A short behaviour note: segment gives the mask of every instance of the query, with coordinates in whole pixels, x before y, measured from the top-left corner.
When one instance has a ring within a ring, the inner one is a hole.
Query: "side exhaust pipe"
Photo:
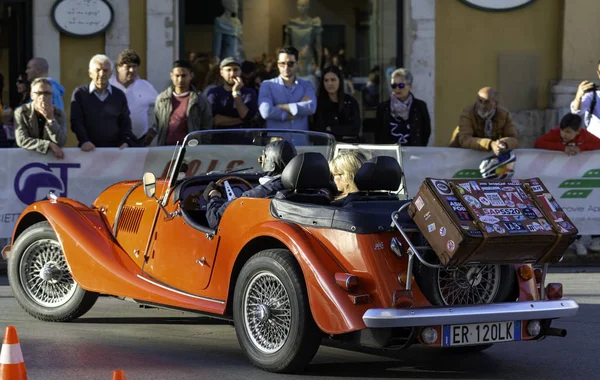
[[[549,327],[545,329],[545,335],[549,336],[566,337],[567,333],[567,331],[566,329],[562,329]]]

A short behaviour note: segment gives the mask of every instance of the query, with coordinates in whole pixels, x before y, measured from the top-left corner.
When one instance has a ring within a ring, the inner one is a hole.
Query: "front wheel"
[[[233,314],[237,338],[243,350],[255,366],[268,371],[282,373],[294,372],[303,368],[314,356],[321,342],[322,334],[314,322],[309,306],[307,293],[302,274],[298,264],[290,252],[284,249],[272,249],[259,252],[244,265],[236,282],[233,309]]]
[[[39,222],[26,229],[16,240],[9,257],[7,271],[10,285],[16,299],[26,312],[38,319],[46,321],[63,322],[75,319],[86,313],[94,304],[98,297],[98,293],[86,291],[75,282],[68,268],[62,248],[53,229],[48,222]]]

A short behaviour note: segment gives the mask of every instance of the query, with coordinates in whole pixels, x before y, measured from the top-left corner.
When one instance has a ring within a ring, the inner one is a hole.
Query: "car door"
[[[164,212],[159,215],[148,254],[149,256],[147,262],[144,266],[144,272],[156,279],[176,289],[193,294],[199,295],[208,287],[215,262],[219,238],[216,236],[212,236],[198,230],[186,223],[177,204],[171,206],[173,210],[167,208],[167,212],[176,211],[177,216],[172,217],[166,216]]]

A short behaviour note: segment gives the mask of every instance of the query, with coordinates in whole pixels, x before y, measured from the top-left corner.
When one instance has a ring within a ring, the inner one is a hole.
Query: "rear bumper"
[[[494,322],[516,320],[551,319],[575,316],[580,306],[573,300],[565,299],[564,300],[544,301],[518,302],[478,305],[470,305],[446,307],[433,307],[409,309],[368,309],[363,316],[363,321],[368,328],[381,328],[427,326]]]

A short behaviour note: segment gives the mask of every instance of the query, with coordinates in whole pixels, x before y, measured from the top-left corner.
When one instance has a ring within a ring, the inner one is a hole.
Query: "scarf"
[[[495,115],[496,111],[495,107],[494,109],[487,112],[483,112],[479,109],[477,109],[477,114],[483,119],[485,123],[484,130],[484,137],[492,139],[492,132],[493,124],[492,119]]]
[[[413,97],[410,93],[408,99],[404,102],[398,99],[392,94],[390,98],[390,102],[391,114],[396,118],[400,118],[403,120],[408,120],[410,108],[412,104]]]

